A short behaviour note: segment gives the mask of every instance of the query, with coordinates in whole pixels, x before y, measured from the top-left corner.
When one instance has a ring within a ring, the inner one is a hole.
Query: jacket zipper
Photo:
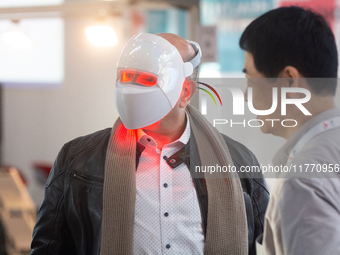
[[[76,178],[82,179],[82,180],[94,182],[99,183],[101,183],[102,185],[103,181],[96,179],[94,179],[90,178],[78,173],[73,173],[72,176]]]

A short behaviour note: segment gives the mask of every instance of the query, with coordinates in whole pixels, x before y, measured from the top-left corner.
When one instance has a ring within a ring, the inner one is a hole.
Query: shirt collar
[[[190,122],[188,114],[186,112],[186,127],[183,133],[180,138],[173,142],[166,145],[171,145],[179,142],[185,145],[188,143],[190,136]],[[151,136],[147,135],[143,130],[144,129],[137,129],[137,141],[143,145],[144,141],[145,140],[149,138],[150,139],[154,140]]]
[[[279,150],[275,155],[273,159],[273,163],[275,166],[286,165],[289,155],[289,154],[294,147],[306,132],[315,126],[323,121],[331,118],[340,116],[340,109],[338,108],[333,108],[331,109],[323,112],[317,115],[302,125],[287,141]]]
[[[137,141],[140,142],[143,136],[147,136],[143,130],[141,129],[137,129]]]

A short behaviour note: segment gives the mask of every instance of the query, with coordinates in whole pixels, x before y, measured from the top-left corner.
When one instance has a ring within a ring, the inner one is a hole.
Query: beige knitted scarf
[[[136,188],[136,131],[126,129],[119,118],[113,127],[107,151],[105,166],[105,173],[103,198],[101,249],[100,255],[132,254],[133,248],[133,237],[135,210]],[[204,249],[204,254],[217,254],[240,255],[248,254],[247,222],[242,188],[237,173],[230,173],[226,172],[214,177],[207,173],[206,180],[208,200],[207,230]],[[233,165],[229,151],[221,135],[195,108],[188,105],[187,109],[190,120],[191,132],[191,138],[196,140],[199,155],[202,166]]]

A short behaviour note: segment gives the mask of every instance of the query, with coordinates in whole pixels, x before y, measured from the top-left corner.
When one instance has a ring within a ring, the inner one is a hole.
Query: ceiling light
[[[87,28],[86,28],[85,32],[86,36],[91,44],[97,47],[110,47],[115,46],[118,42],[118,40],[113,28],[107,25],[99,25],[95,26],[91,26]]]

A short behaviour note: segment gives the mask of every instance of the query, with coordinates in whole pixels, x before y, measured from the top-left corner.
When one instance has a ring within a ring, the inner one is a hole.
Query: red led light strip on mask
[[[120,80],[121,83],[133,83],[151,87],[152,86],[154,86],[157,82],[157,78],[155,75],[148,73],[139,71],[132,69],[127,69],[125,70],[120,70],[121,77]]]

